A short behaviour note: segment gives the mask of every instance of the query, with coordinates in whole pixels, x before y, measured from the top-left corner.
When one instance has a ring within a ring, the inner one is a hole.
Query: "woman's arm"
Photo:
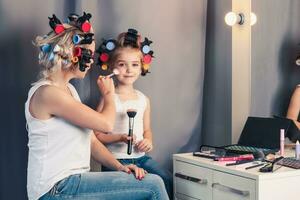
[[[113,133],[115,134],[105,133],[101,131],[94,131],[95,135],[99,141],[103,143],[103,144],[107,144],[119,142],[123,142],[127,143],[128,140],[130,140],[130,136],[129,138],[128,135],[124,133],[125,134],[119,134]],[[97,108],[97,111],[101,113],[103,108],[104,104],[103,100],[101,100]],[[135,143],[135,138],[134,141]]]
[[[30,110],[34,115],[39,112],[48,113],[49,116],[57,116],[65,119],[68,121],[81,127],[87,128],[100,131],[108,132],[112,130],[115,118],[115,107],[113,101],[113,95],[114,91],[113,84],[112,80],[105,79],[107,80],[98,80],[98,84],[103,97],[104,104],[103,109],[101,113],[97,112],[89,107],[76,100],[70,95],[59,88],[55,86],[49,85],[43,86],[38,89],[34,95],[31,100],[30,106]]]
[[[98,78],[97,83],[97,84],[102,95],[101,103],[102,102],[101,108],[101,112],[97,112],[105,116],[109,116],[111,118],[107,119],[110,120],[109,126],[110,126],[108,131],[103,130],[105,131],[103,132],[111,132],[113,128],[115,120],[115,113],[116,113],[114,101],[115,87],[113,81],[113,79],[105,77],[103,78]],[[92,129],[97,131],[99,129]]]
[[[143,125],[144,127],[144,134],[143,132],[144,139],[136,144],[137,147],[140,151],[145,152],[150,152],[153,148],[152,134],[151,125],[150,105],[150,101],[147,97],[147,105],[145,110],[143,119],[144,123]]]
[[[286,117],[294,121],[298,128],[299,130],[300,128],[300,123],[298,122],[298,118],[300,110],[300,87],[298,86],[297,86],[293,93],[292,97],[291,98]]]
[[[113,169],[119,171],[124,171],[124,166],[117,160],[115,158],[111,153],[102,143],[98,141],[94,134],[92,134],[91,143],[91,154],[94,159],[98,162],[111,169]]]

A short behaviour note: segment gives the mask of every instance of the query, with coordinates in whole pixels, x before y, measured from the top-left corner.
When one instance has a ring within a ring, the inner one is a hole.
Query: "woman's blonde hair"
[[[83,32],[76,27],[68,24],[64,24],[65,29],[63,33],[57,34],[53,31],[44,36],[37,36],[33,43],[40,50],[38,60],[39,58],[39,62],[43,67],[40,73],[40,79],[46,79],[50,78],[51,74],[52,74],[59,69],[66,70],[71,70],[76,68],[80,64],[76,63],[72,63],[73,52],[74,46],[72,39],[75,34],[83,34]],[[44,45],[51,45],[51,50],[47,52],[41,50]],[[58,51],[53,52],[54,47],[58,47]]]

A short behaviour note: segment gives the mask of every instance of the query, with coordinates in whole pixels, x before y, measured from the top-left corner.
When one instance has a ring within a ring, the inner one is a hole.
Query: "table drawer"
[[[212,180],[212,171],[209,169],[189,163],[184,162],[176,160],[174,163],[174,176],[175,196],[178,198],[185,200],[192,199],[211,200],[212,198],[212,190],[211,186]]]
[[[178,193],[175,193],[175,200],[200,200],[197,198],[189,197],[189,196]]]
[[[256,198],[256,188],[255,184],[256,184],[255,180],[235,175],[225,173],[216,171],[214,171],[213,176],[213,183],[211,184],[212,188],[213,198],[215,200],[222,200],[226,199],[235,200],[255,200]]]

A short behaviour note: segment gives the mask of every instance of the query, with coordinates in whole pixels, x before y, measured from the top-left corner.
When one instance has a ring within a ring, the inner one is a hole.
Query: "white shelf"
[[[185,153],[183,154],[173,154],[174,174],[174,190],[176,199],[193,199],[216,200],[220,199],[225,200],[245,199],[250,200],[262,200],[297,199],[299,196],[298,188],[300,184],[300,170],[283,167],[274,172],[268,173],[262,173],[258,171],[259,167],[247,170],[244,168],[253,164],[250,163],[233,166],[226,166],[226,162],[220,162],[209,159],[192,156],[192,153]],[[175,177],[176,172],[182,174],[189,178]],[[206,180],[206,184],[200,184],[194,181],[197,180]],[[294,152],[290,152],[291,155]]]

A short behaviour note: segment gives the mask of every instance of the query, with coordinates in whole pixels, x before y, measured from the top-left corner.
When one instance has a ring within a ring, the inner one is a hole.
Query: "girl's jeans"
[[[40,198],[40,200],[74,200],[136,200],[168,200],[168,196],[166,191],[162,180],[159,176],[151,174],[147,174],[141,181],[135,178],[133,174],[128,174],[124,172],[89,172],[85,173],[72,175],[58,182],[50,191]]]

